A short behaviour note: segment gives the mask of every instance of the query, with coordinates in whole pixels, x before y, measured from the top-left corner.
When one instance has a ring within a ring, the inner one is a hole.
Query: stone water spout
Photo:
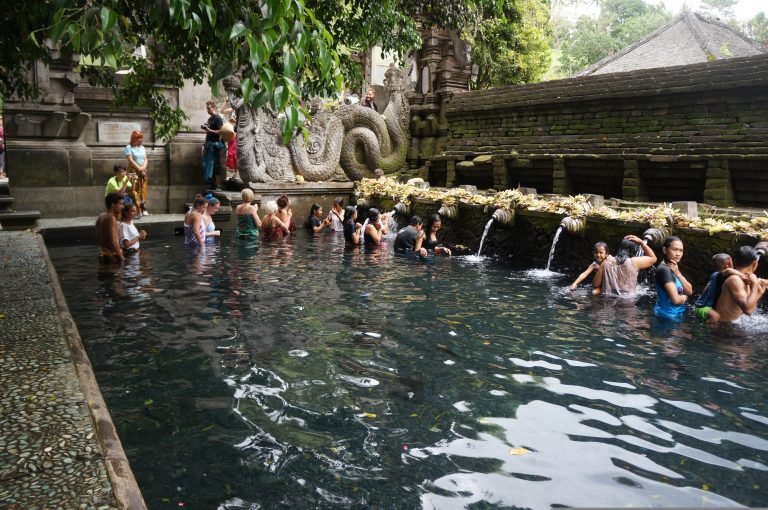
[[[498,209],[492,214],[492,219],[501,224],[509,226],[513,226],[515,221],[515,214],[514,210],[504,209]]]
[[[458,219],[458,207],[455,205],[451,205],[443,204],[439,210],[438,209],[438,213],[442,218],[453,219]]]
[[[410,206],[402,202],[398,202],[394,207],[395,212],[402,217],[406,217],[410,214],[410,210],[411,210]]]
[[[577,218],[570,216],[563,218],[559,226],[569,234],[574,235],[583,236],[584,234],[586,223],[583,218]]]
[[[764,259],[768,257],[768,241],[761,241],[755,245],[755,249],[760,257]]]
[[[659,228],[657,227],[653,227],[646,230],[642,235],[642,239],[649,241],[647,242],[657,246],[661,246],[666,238],[670,236],[671,234],[670,230],[663,227]]]

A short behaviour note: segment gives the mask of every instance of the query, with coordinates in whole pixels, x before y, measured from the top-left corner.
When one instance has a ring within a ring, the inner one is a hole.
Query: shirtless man
[[[99,252],[99,261],[103,263],[121,263],[125,260],[119,240],[118,218],[124,206],[124,200],[123,196],[117,193],[109,193],[105,198],[106,211],[100,214],[96,223],[96,236]]]
[[[759,256],[752,246],[741,246],[732,257],[735,268],[746,276],[747,282],[740,276],[735,274],[727,277],[722,286],[722,290],[714,310],[720,314],[719,321],[733,321],[737,319],[743,314],[751,315],[756,308],[758,302],[768,287],[768,280],[757,278],[755,272],[757,268]]]

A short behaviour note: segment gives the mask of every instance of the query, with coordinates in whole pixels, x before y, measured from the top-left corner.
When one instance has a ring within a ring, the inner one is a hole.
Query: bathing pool
[[[186,252],[179,237],[144,242],[142,254],[121,268],[98,268],[94,246],[52,246],[48,249],[136,477],[150,508],[237,509],[278,508],[483,508],[768,506],[768,320],[760,315],[729,331],[714,333],[688,316],[682,324],[663,323],[651,317],[652,294],[630,303],[606,302],[583,291],[565,292],[573,276],[518,271],[489,260],[443,258],[425,263],[394,256],[387,249],[370,253],[345,251],[342,240],[327,236],[311,238],[302,232],[286,242],[255,246],[228,239],[201,254]]]

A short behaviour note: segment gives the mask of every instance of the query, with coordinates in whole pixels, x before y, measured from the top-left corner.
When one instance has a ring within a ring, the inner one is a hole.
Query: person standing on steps
[[[221,129],[223,126],[223,119],[217,112],[216,102],[211,101],[206,102],[206,109],[210,117],[206,123],[200,126],[207,133],[203,147],[202,166],[202,175],[204,180],[211,188],[218,189],[220,188],[222,178],[221,170],[220,154],[225,145],[221,142]]]
[[[144,134],[140,131],[133,131],[130,138],[130,143],[125,147],[124,154],[127,158],[128,162],[128,170],[129,174],[137,176],[133,188],[133,193],[135,197],[136,204],[139,208],[138,213],[138,218],[142,215],[149,215],[146,206],[148,191],[148,161],[143,143],[144,139]]]

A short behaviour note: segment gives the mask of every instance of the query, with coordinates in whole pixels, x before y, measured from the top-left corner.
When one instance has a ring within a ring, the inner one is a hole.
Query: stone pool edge
[[[110,414],[102,395],[76,325],[71,315],[59,281],[58,275],[52,263],[42,235],[35,235],[47,267],[59,321],[87,404],[97,438],[104,457],[104,461],[117,503],[122,509],[133,510],[146,510],[147,508],[137,482],[133,474]]]

